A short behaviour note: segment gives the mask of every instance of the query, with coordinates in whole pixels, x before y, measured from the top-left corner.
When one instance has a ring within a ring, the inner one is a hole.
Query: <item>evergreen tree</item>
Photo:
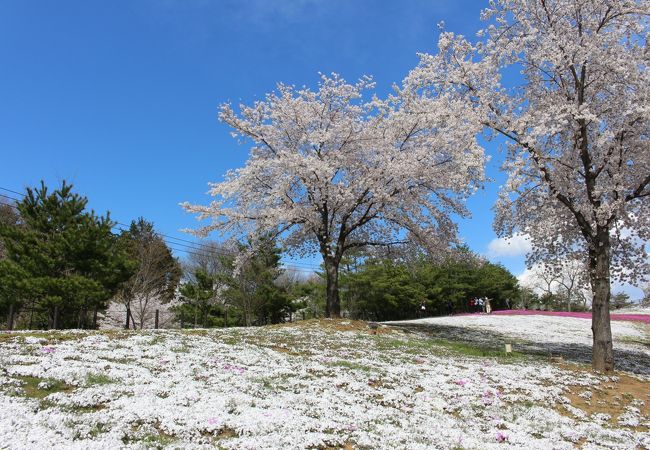
[[[286,290],[279,286],[278,280],[282,272],[280,265],[280,255],[281,251],[276,245],[275,241],[267,237],[260,237],[257,242],[246,245],[240,245],[241,260],[237,262],[238,266],[235,271],[235,261],[231,258],[232,270],[231,275],[226,278],[227,289],[224,291],[225,301],[240,313],[243,320],[243,324],[247,326],[283,322],[286,316],[296,310],[296,306],[291,300]],[[254,253],[249,251],[254,248]]]
[[[354,298],[355,308],[347,312],[354,318],[381,320],[396,320],[414,318],[423,315],[444,315],[456,312],[470,312],[469,299],[477,297],[490,297],[494,309],[508,308],[511,301],[519,296],[519,290],[516,278],[501,266],[480,260],[465,249],[460,249],[460,254],[441,263],[434,264],[423,258],[417,259],[409,263],[386,260],[368,259],[354,271],[346,274],[342,278],[342,291],[345,304],[352,303],[347,301],[348,297]]]
[[[195,328],[199,324],[204,328],[214,325],[213,315],[223,315],[223,311],[217,302],[218,297],[217,284],[217,280],[215,276],[202,269],[197,269],[193,275],[193,280],[185,283],[181,285],[180,289],[182,305],[177,314],[182,314],[185,320],[193,320]]]
[[[59,189],[50,194],[44,183],[37,189],[28,188],[26,195],[17,205],[22,225],[0,224],[0,236],[5,246],[7,259],[0,266],[0,279],[10,280],[8,286],[22,299],[29,299],[30,306],[37,311],[36,322],[29,325],[46,325],[50,328],[86,326],[88,310],[96,311],[105,308],[107,301],[115,292],[119,284],[131,275],[132,265],[127,255],[117,244],[117,238],[110,232],[114,224],[107,216],[97,216],[94,211],[86,211],[87,199],[71,191],[73,187],[64,181]]]

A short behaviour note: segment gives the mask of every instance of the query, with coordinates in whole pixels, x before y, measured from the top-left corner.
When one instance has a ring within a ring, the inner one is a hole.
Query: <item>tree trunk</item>
[[[607,229],[598,230],[598,237],[593,250],[590,251],[590,280],[593,292],[592,313],[593,350],[592,359],[592,366],[594,370],[608,372],[614,370],[614,362],[611,327],[609,307],[611,291],[610,280],[610,241]]]
[[[340,318],[340,306],[338,270],[339,261],[330,257],[324,258],[326,273],[326,279],[327,283],[326,292],[326,318]]]
[[[9,307],[8,321],[7,328],[9,331],[13,330],[14,318],[14,305],[12,302]]]
[[[93,322],[92,327],[93,329],[97,329],[97,324],[98,308],[96,307],[94,308],[93,317]]]
[[[131,316],[130,310],[130,306],[127,306],[126,311],[126,318],[125,329],[127,329],[127,331],[130,327],[129,322],[130,324],[130,314]]]
[[[30,312],[29,325],[29,329],[32,330],[33,328],[33,318],[35,306],[35,300],[33,300],[31,304]]]
[[[57,328],[58,330],[59,323],[58,325],[59,313],[59,306],[55,304],[53,314],[52,329],[56,330]]]

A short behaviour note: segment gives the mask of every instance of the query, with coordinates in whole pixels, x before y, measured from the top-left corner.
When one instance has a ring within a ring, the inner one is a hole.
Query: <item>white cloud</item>
[[[527,235],[518,233],[516,233],[510,238],[494,238],[488,245],[488,257],[511,257],[524,256],[531,251],[532,247]]]

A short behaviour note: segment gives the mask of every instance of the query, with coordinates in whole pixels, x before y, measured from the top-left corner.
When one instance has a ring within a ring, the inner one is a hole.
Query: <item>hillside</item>
[[[620,373],[612,377],[594,376],[581,365],[551,362],[549,357],[516,344],[514,355],[504,356],[497,338],[471,342],[451,334],[432,336],[429,331],[382,327],[375,336],[364,322],[328,321],[304,321],[295,325],[217,330],[120,332],[19,332],[0,334],[0,446],[12,449],[55,448],[226,448],[230,449],[285,448],[412,448],[519,448],[536,449],[641,448],[650,446],[649,384],[636,375]],[[464,318],[455,325],[472,333]],[[545,326],[546,336],[559,332],[556,328]],[[545,333],[530,333],[529,340],[534,340]],[[531,316],[517,317],[520,326]],[[503,330],[509,317],[500,317]]]

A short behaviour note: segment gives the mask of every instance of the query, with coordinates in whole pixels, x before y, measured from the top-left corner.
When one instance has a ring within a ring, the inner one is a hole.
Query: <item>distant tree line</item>
[[[412,261],[396,261],[388,259],[366,259],[359,265],[355,262],[344,264],[341,277],[342,295],[345,309],[352,318],[380,321],[410,319],[425,316],[447,315],[455,313],[476,312],[470,305],[470,299],[488,296],[494,309],[503,309],[511,307],[519,296],[519,289],[517,279],[501,265],[491,263],[474,255],[466,248],[459,248],[453,257],[434,263],[422,256]]]
[[[52,192],[42,183],[38,188],[28,188],[23,199],[13,204],[0,204],[0,312],[11,328],[35,329],[119,327],[133,329],[160,327],[214,327],[263,325],[326,316],[326,270],[309,273],[288,270],[281,265],[282,250],[270,236],[262,236],[250,242],[229,241],[221,243],[202,241],[194,245],[182,261],[175,257],[170,247],[151,222],[141,218],[133,221],[128,228],[118,228],[107,212],[102,216],[87,208],[88,200],[74,192],[71,185],[64,182]],[[504,268],[477,257],[466,248],[459,248],[445,260],[434,263],[423,256],[385,258],[359,252],[342,259],[340,280],[342,314],[348,318],[370,320],[394,320],[470,311],[469,298],[489,296],[495,309],[515,306],[522,297],[516,278]]]

